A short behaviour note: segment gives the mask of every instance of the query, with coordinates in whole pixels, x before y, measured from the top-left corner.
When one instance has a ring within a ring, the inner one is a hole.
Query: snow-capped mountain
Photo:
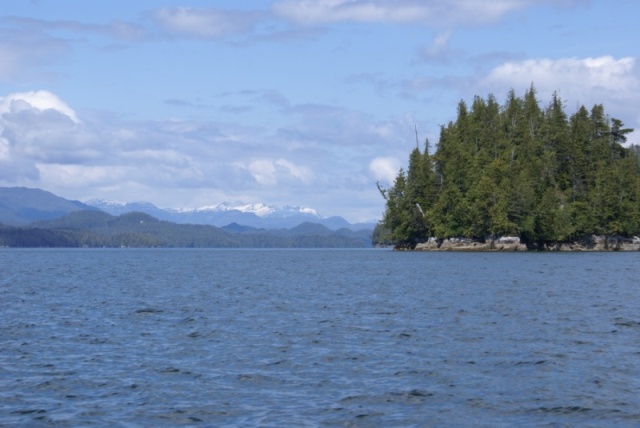
[[[148,202],[136,202],[123,204],[118,202],[102,199],[93,199],[85,202],[88,205],[99,209],[109,214],[118,216],[125,213],[134,211],[146,213],[162,220],[170,220],[165,216],[169,213],[165,210],[163,210]]]
[[[376,225],[367,223],[351,224],[341,217],[324,217],[318,214],[316,210],[308,207],[292,206],[279,207],[262,203],[250,204],[239,202],[224,202],[219,204],[197,208],[167,209],[161,209],[148,202],[137,202],[124,204],[100,199],[93,199],[85,203],[113,215],[118,215],[128,212],[135,211],[144,212],[159,219],[177,223],[206,224],[221,227],[234,223],[255,228],[273,229],[292,228],[306,222],[321,224],[332,230],[343,228],[354,230],[373,229]]]
[[[290,206],[278,207],[261,203],[251,204],[245,204],[241,202],[224,202],[219,204],[189,209],[189,208],[174,210],[172,211],[182,213],[205,212],[220,212],[239,211],[245,213],[253,213],[259,217],[268,218],[270,217],[283,218],[302,214],[322,218],[314,209],[305,207],[295,206]]]

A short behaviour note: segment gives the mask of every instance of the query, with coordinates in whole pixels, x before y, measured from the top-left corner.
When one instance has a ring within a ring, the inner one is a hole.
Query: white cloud
[[[2,141],[2,179],[19,183],[22,180],[39,178],[40,170],[37,165],[41,163],[86,163],[104,157],[104,151],[98,144],[98,139],[95,134],[86,130],[73,109],[55,95],[47,91],[32,91],[12,94],[0,98],[0,141]]]
[[[539,90],[553,90],[563,88],[571,88],[585,90],[601,89],[616,92],[625,92],[638,88],[640,82],[635,59],[630,57],[616,59],[610,56],[580,59],[576,58],[548,59],[533,59],[516,62],[507,62],[493,69],[484,80],[485,85],[509,85],[520,88],[527,87],[533,82]]]
[[[553,92],[557,92],[561,99],[566,102],[569,110],[581,104],[588,108],[596,104],[603,104],[608,113],[635,128],[640,127],[640,118],[637,113],[637,94],[640,89],[640,68],[637,63],[637,58],[627,57],[617,59],[609,56],[599,57],[550,59],[546,58],[507,62],[493,69],[480,83],[481,87],[499,96],[505,94],[511,88],[517,91],[523,91],[533,84],[537,91],[540,102],[547,103]]]
[[[312,175],[311,171],[307,168],[302,166],[296,165],[293,163],[284,159],[279,159],[275,161],[275,165],[281,169],[285,170],[287,174],[294,178],[299,180],[302,182],[307,184],[311,182]]]
[[[237,11],[226,11],[212,8],[206,9],[201,9],[185,7],[179,7],[177,8],[164,8],[154,11],[152,15],[157,24],[169,33],[182,36],[206,39],[213,39],[244,32],[251,28],[257,18],[257,14]]]
[[[370,162],[368,168],[371,175],[375,180],[381,182],[386,185],[392,184],[397,176],[401,166],[401,162],[395,157],[377,157]]]
[[[271,186],[275,185],[277,183],[276,174],[276,169],[274,164],[272,160],[268,159],[261,159],[250,162],[247,168],[257,182],[262,185]]]
[[[260,159],[254,160],[245,165],[244,163],[237,163],[237,165],[249,171],[258,184],[270,187],[275,186],[284,182],[290,182],[294,181],[304,184],[309,184],[313,175],[311,171],[306,167],[297,165],[292,162],[282,158],[277,159]]]
[[[385,22],[383,21],[400,22],[413,22],[427,18],[430,14],[430,8],[414,4],[404,4],[400,2],[396,4],[369,1],[347,0],[286,0],[275,3],[271,9],[278,15],[296,22],[307,24],[313,24],[344,21]]]
[[[0,116],[9,113],[15,113],[24,110],[35,109],[42,112],[48,110],[53,110],[63,114],[76,123],[80,122],[74,110],[52,93],[47,91],[42,90],[40,91],[34,91],[19,93],[14,93],[0,98]]]
[[[490,1],[478,0],[424,0],[420,1],[414,0],[281,0],[272,5],[272,11],[282,18],[306,25],[311,25],[347,21],[372,22],[413,23],[446,27],[454,25],[484,25],[496,22],[509,13],[539,3],[547,3],[554,4],[553,0],[494,0]],[[564,3],[573,3],[568,0]]]

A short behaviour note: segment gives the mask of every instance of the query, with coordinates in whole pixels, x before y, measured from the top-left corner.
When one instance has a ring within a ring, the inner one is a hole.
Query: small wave
[[[398,392],[388,392],[380,396],[360,395],[350,395],[345,397],[340,400],[340,403],[344,404],[353,403],[374,403],[378,402],[385,403],[402,402],[409,403],[424,402],[429,398],[435,396],[435,393],[429,391],[418,389],[411,389],[413,390]]]
[[[536,361],[518,361],[514,363],[513,364],[517,366],[522,365],[542,365],[548,362],[545,360],[538,360]]]
[[[638,321],[622,318],[616,318],[614,324],[615,326],[622,327],[640,328],[640,321]]]
[[[587,407],[577,406],[567,406],[545,407],[544,406],[537,409],[537,411],[546,413],[563,414],[567,414],[580,413],[591,412],[593,409]]]
[[[42,414],[48,412],[44,409],[19,409],[21,410],[12,411],[11,414],[25,415],[36,414]]]
[[[162,313],[165,311],[161,309],[151,308],[143,308],[135,311],[136,314],[149,314]]]

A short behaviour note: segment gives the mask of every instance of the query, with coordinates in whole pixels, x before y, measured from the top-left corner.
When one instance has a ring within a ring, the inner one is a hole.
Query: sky
[[[385,205],[376,185],[389,186],[416,145],[416,129],[422,149],[427,138],[432,151],[436,147],[441,126],[455,119],[458,101],[491,94],[502,104],[512,88],[520,97],[533,83],[543,109],[555,90],[570,115],[581,105],[603,104],[607,113],[632,128],[640,128],[639,0],[365,0],[168,0],[146,1],[114,0],[14,0],[0,4],[0,186],[21,186],[45,189],[65,198],[84,201],[97,198],[123,202],[148,201],[162,208],[194,208],[226,202],[260,203],[310,207],[325,216],[339,215],[352,222],[380,220]],[[629,143],[640,144],[639,131],[629,136]]]

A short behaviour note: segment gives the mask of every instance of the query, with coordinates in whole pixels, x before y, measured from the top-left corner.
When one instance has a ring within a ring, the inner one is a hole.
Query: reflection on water
[[[638,426],[640,422],[640,297],[636,284],[640,271],[637,254],[397,253],[385,250],[6,250],[0,250],[0,426],[305,426],[560,426],[593,425]]]

